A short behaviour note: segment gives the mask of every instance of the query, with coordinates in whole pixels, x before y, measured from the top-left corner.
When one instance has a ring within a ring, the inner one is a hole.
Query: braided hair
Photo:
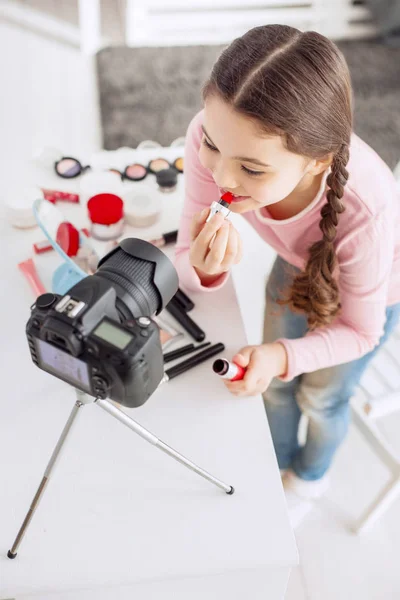
[[[327,195],[327,203],[321,208],[321,219],[319,225],[322,232],[322,240],[315,242],[309,249],[309,257],[304,271],[295,277],[287,299],[282,303],[287,303],[293,310],[307,313],[308,325],[311,330],[328,323],[339,314],[340,308],[339,290],[335,276],[337,264],[334,242],[336,237],[339,215],[344,212],[345,206],[342,201],[345,186],[348,179],[348,173],[346,166],[349,159],[349,152],[348,145],[343,144],[333,159],[330,173],[327,178],[327,184],[329,188]]]

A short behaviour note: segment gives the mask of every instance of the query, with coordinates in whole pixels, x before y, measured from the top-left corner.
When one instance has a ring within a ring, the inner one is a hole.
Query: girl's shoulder
[[[349,173],[349,178],[344,190],[344,200],[346,205],[351,204],[355,210],[366,213],[373,217],[385,211],[392,210],[397,213],[399,205],[400,195],[399,189],[392,171],[374,149],[353,132],[351,139],[347,169]]]

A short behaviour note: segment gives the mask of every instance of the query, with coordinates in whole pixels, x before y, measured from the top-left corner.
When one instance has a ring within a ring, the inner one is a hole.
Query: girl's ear
[[[321,173],[327,169],[332,163],[334,157],[332,153],[323,158],[317,159],[312,159],[308,165],[307,172],[312,175],[317,175]]]

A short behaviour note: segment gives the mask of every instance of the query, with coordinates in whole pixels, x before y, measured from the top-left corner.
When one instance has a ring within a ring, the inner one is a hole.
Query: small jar
[[[89,218],[91,222],[91,234],[94,239],[103,241],[114,240],[120,237],[123,231],[124,219],[123,202],[121,198],[114,194],[102,193],[91,197],[87,203]]]
[[[138,184],[136,187],[126,191],[125,196],[125,220],[128,225],[138,228],[143,227],[149,227],[158,221],[160,217],[162,208],[162,204],[157,191],[146,185]]]
[[[156,180],[158,185],[161,192],[167,193],[175,191],[177,186],[178,178],[177,171],[171,167],[167,169],[163,169],[156,173]]]
[[[43,198],[43,193],[39,187],[33,185],[29,186],[22,186],[7,197],[6,202],[6,214],[9,222],[14,228],[27,229],[38,226],[33,211],[33,205],[34,201],[40,198]]]

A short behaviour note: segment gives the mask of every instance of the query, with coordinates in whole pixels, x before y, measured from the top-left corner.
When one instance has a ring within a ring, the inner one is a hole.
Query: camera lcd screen
[[[133,336],[120,328],[115,326],[111,323],[109,321],[103,320],[97,328],[93,332],[96,336],[104,340],[113,345],[119,349],[124,350],[133,338]]]
[[[39,351],[40,359],[40,367],[53,375],[58,376],[72,384],[78,386],[91,394],[91,391],[88,368],[84,362],[53,346],[46,342],[36,339],[36,343]]]

